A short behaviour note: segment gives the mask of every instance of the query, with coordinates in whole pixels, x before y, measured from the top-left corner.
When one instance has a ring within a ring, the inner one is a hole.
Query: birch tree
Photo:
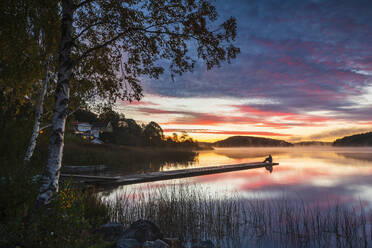
[[[43,105],[45,96],[47,91],[49,78],[48,73],[49,75],[48,65],[46,65],[46,68],[45,75],[42,81],[42,86],[38,103],[36,107],[34,124],[28,147],[25,155],[24,162],[26,163],[30,162],[30,160],[32,156],[36,146],[36,141],[39,135],[41,118],[43,113]]]
[[[55,78],[55,64],[54,58],[57,51],[57,40],[59,35],[54,33],[59,24],[58,10],[58,1],[54,0],[47,1],[39,0],[40,1],[26,2],[23,4],[28,10],[26,18],[28,30],[27,31],[32,38],[37,44],[38,49],[35,50],[37,62],[35,61],[39,66],[39,74],[42,79],[32,82],[36,92],[32,92],[30,101],[34,98],[38,98],[34,100],[34,108],[35,112],[34,123],[29,143],[24,158],[24,163],[27,164],[30,160],[33,154],[40,129],[40,125],[44,107],[44,100],[47,94],[50,77]],[[51,86],[49,90],[53,88]]]
[[[197,59],[202,60],[206,63],[207,69],[220,65],[221,61],[229,62],[239,53],[239,49],[234,46],[233,42],[236,36],[236,22],[234,18],[230,18],[217,25],[218,17],[215,7],[207,0],[110,0],[61,0],[62,17],[61,22],[61,35],[58,65],[58,77],[56,90],[48,157],[37,202],[38,206],[48,204],[58,190],[58,185],[62,159],[66,118],[71,89],[82,89],[86,87],[93,89],[98,97],[114,102],[118,99],[125,100],[141,99],[142,89],[140,85],[141,78],[146,77],[157,79],[167,68],[172,78],[187,71],[192,71]],[[71,79],[75,79],[76,85],[71,85]]]

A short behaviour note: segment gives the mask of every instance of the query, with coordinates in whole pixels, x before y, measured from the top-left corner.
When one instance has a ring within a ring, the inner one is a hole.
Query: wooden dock
[[[92,184],[98,186],[98,187],[109,188],[121,185],[126,185],[165,180],[199,176],[204,175],[221,173],[242,170],[252,169],[265,167],[269,167],[279,165],[279,163],[267,163],[257,162],[255,163],[248,163],[228,165],[206,167],[196,168],[177,170],[172,170],[166,171],[135,174],[124,176],[113,177],[99,176],[80,175],[72,174],[60,174],[64,178],[71,178],[85,184]]]

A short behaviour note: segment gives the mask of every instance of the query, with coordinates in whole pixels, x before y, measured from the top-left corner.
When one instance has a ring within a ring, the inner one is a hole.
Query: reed
[[[102,195],[102,199],[109,207],[109,213],[112,221],[118,221],[126,226],[138,219],[148,219],[160,226],[167,236],[179,237],[186,246],[193,242],[200,240],[211,239],[220,247],[341,247],[372,247],[372,232],[371,223],[372,211],[364,208],[361,202],[352,208],[336,202],[329,202],[326,206],[309,204],[299,199],[292,200],[284,198],[264,200],[259,198],[243,200],[235,194],[224,197],[211,194],[209,189],[194,185],[184,184],[175,184],[167,187],[146,188],[140,192],[124,192],[110,198]]]

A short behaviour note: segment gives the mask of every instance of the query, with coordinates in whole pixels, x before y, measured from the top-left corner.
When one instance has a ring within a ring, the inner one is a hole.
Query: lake
[[[186,165],[182,163],[165,163],[159,171],[180,169],[262,161],[270,153],[273,157],[274,162],[279,162],[280,166],[275,166],[272,173],[263,168],[203,176],[189,178],[187,179],[172,180],[121,187],[109,192],[115,194],[123,188],[135,190],[149,186],[162,187],[179,183],[187,183],[207,186],[213,194],[221,193],[226,195],[226,191],[237,193],[243,198],[256,197],[284,197],[300,197],[305,200],[320,204],[326,203],[333,199],[343,203],[352,204],[357,203],[361,200],[371,206],[372,202],[372,148],[345,148],[323,147],[311,147],[307,148],[219,148],[209,151],[201,151],[195,161],[191,161]]]
[[[166,163],[159,170],[167,170],[263,161],[266,156],[272,154],[274,162],[281,164],[274,167],[271,173],[264,168],[254,169],[203,176],[118,187],[101,193],[103,199],[111,204],[124,199],[131,202],[142,201],[156,205],[158,200],[151,199],[159,197],[163,199],[165,194],[170,199],[176,198],[186,202],[189,194],[196,205],[202,197],[206,205],[210,202],[221,204],[220,207],[233,208],[237,203],[240,209],[235,213],[238,217],[234,220],[228,220],[239,222],[239,226],[246,225],[254,217],[267,214],[262,210],[258,210],[248,216],[242,217],[241,212],[245,210],[264,207],[271,211],[280,205],[280,209],[290,208],[294,206],[293,214],[298,210],[298,214],[286,220],[285,229],[295,217],[305,221],[298,229],[293,247],[299,245],[303,246],[300,234],[306,233],[308,220],[303,216],[314,219],[314,215],[324,219],[345,219],[347,214],[355,222],[356,230],[364,224],[364,228],[370,232],[370,216],[352,215],[345,209],[342,216],[338,216],[338,208],[349,209],[353,214],[357,210],[363,213],[370,211],[372,204],[372,148],[339,148],[324,146],[325,147],[285,148],[219,148],[209,151],[201,151],[193,162],[176,164]],[[247,229],[239,228],[234,231],[236,236],[230,236],[227,231],[222,237],[206,233],[202,236],[195,236],[191,234],[184,239],[197,239],[207,237],[213,240],[225,239],[224,243],[218,244],[222,247],[243,247],[253,241],[247,238]],[[341,244],[341,247],[358,242],[358,233],[354,234],[349,239],[345,238],[340,241],[336,230],[335,235],[327,234],[320,235],[320,231],[315,232],[315,223],[313,223],[314,233],[317,237],[308,238],[306,245],[312,247]],[[255,246],[270,247],[286,247],[289,241],[285,239],[278,243],[271,240],[282,240],[281,235],[273,237],[269,236],[258,240],[252,233]],[[284,213],[275,212],[275,217],[278,221],[278,226],[272,228],[276,230],[283,224],[278,216]],[[231,239],[235,239],[242,236],[246,237],[238,243],[231,243]],[[184,192],[185,186],[193,188],[197,193]],[[334,217],[322,216],[326,212]],[[211,215],[219,214],[217,208]],[[324,228],[331,224],[323,222]],[[245,224],[239,221],[245,218]],[[348,224],[344,221],[345,229]],[[328,230],[323,233],[332,233]],[[140,205],[145,208],[150,206]]]

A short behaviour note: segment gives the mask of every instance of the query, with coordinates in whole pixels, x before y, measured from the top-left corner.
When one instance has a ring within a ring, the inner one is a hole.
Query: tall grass
[[[201,189],[194,185],[174,185],[170,187],[148,188],[141,193],[125,192],[112,198],[101,196],[103,200],[110,208],[110,216],[113,221],[118,221],[125,225],[139,219],[148,219],[159,225],[167,236],[179,237],[186,245],[198,240],[211,239],[220,247],[372,247],[372,235],[371,222],[372,212],[364,209],[361,203],[356,207],[343,206],[337,203],[330,203],[325,207],[310,205],[300,200],[276,199],[264,200],[260,199],[242,200],[235,196],[222,197],[208,194],[208,189]]]
[[[107,206],[102,203],[93,189],[88,188],[83,190],[74,186],[67,182],[61,182],[59,192],[47,207],[39,209],[33,209],[40,185],[40,175],[43,169],[37,164],[45,161],[31,161],[34,163],[24,167],[21,158],[19,163],[3,163],[0,167],[0,247],[57,247],[65,248],[90,247],[112,247],[111,244],[101,240],[95,230],[102,224],[107,223],[109,219]]]

